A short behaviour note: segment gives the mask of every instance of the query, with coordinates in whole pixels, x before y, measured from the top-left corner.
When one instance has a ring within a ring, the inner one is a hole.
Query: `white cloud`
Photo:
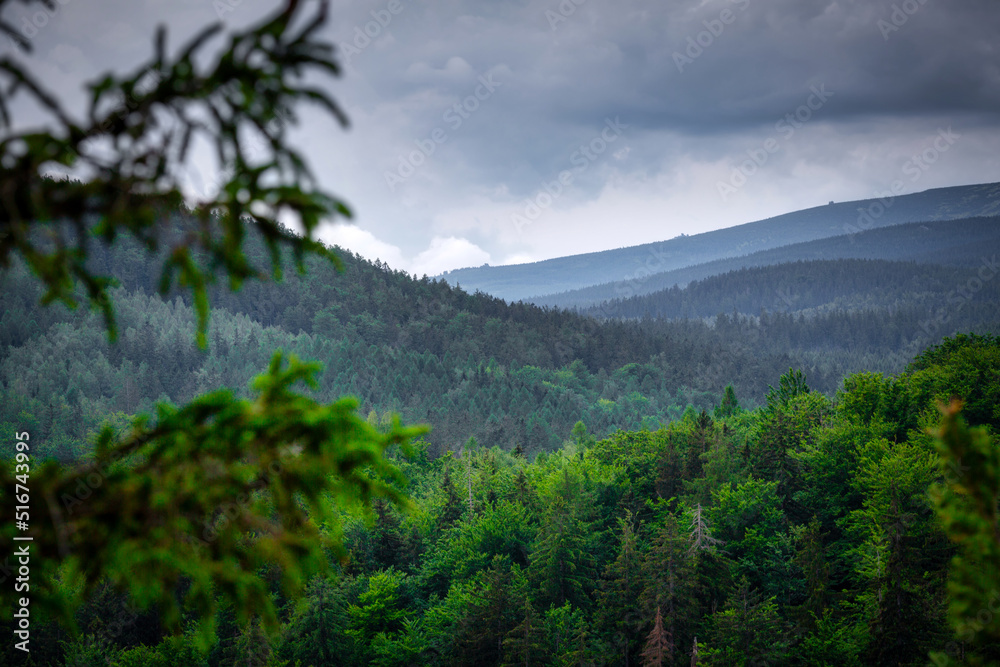
[[[354,225],[338,223],[325,226],[319,233],[320,239],[329,244],[334,244],[361,255],[370,260],[378,259],[388,264],[391,268],[406,271],[420,276],[424,275],[433,276],[448,270],[473,266],[479,266],[490,261],[490,254],[475,244],[464,238],[435,236],[428,247],[411,259],[407,259],[399,247],[380,240],[373,234]]]
[[[529,253],[515,253],[503,259],[499,264],[502,265],[511,265],[535,262],[539,258]]]
[[[372,233],[350,224],[337,223],[326,227],[319,232],[320,239],[329,244],[334,244],[359,254],[370,260],[379,259],[395,269],[406,269],[407,265],[399,248],[376,238]]]
[[[490,254],[478,246],[466,239],[452,236],[446,237],[433,237],[429,248],[416,256],[412,263],[412,272],[420,276],[425,274],[430,276],[439,274],[446,270],[474,266],[479,266],[490,261]]]

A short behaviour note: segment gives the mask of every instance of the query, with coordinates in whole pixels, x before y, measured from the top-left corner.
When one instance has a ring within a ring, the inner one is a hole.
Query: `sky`
[[[872,197],[897,185],[906,193],[946,186],[1000,181],[1000,3],[992,0],[727,0],[659,2],[651,0],[335,0],[324,35],[337,46],[343,75],[316,81],[345,109],[351,125],[345,129],[318,108],[302,109],[289,137],[306,155],[322,186],[351,205],[355,217],[323,225],[320,238],[419,276],[472,265],[517,263],[657,241],[717,229],[827,203]],[[263,18],[278,5],[274,0],[57,0],[52,12],[9,2],[3,16],[30,36],[32,53],[20,53],[4,37],[0,51],[24,60],[70,107],[83,108],[82,83],[108,70],[129,71],[150,56],[154,28],[165,22],[173,47],[215,20],[237,30]],[[195,192],[209,188],[217,167],[203,154],[189,185]]]

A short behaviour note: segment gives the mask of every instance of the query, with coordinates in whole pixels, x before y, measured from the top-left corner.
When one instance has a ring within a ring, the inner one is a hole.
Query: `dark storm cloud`
[[[529,114],[564,122],[600,116],[628,106],[660,128],[684,130],[743,125],[780,114],[811,81],[838,87],[844,100],[836,115],[867,113],[916,113],[941,110],[994,111],[1000,101],[997,52],[1000,24],[996,3],[986,0],[945,4],[942,0],[844,3],[803,0],[746,0],[697,3],[604,2],[589,0],[552,30],[543,12],[558,11],[559,3],[536,2],[512,8],[499,18],[496,3],[449,3],[415,7],[399,20],[414,22],[394,33],[411,61],[417,57],[434,63],[459,54],[480,71],[504,62],[511,68],[518,91],[506,103]],[[383,62],[376,77],[401,92],[418,84],[397,61],[394,68]],[[918,9],[884,39],[878,21],[893,21],[894,7],[911,4]],[[718,20],[724,11],[733,15],[728,26]],[[477,14],[489,7],[491,16]],[[712,24],[722,31],[711,35]]]
[[[341,49],[345,76],[326,85],[347,110],[353,125],[348,133],[309,111],[297,133],[325,184],[356,206],[359,223],[404,257],[459,248],[470,239],[497,260],[510,256],[539,257],[657,239],[748,220],[818,203],[826,198],[865,197],[898,176],[902,164],[942,127],[952,126],[964,137],[914,188],[999,179],[1000,9],[994,0],[726,0],[659,2],[652,0],[439,0],[340,0],[333,3],[329,36]],[[175,44],[220,17],[230,27],[246,26],[279,3],[267,0],[107,0],[97,4],[67,0],[34,38],[36,66],[60,93],[68,93],[71,82],[148,58],[153,27],[165,18]],[[563,172],[575,168],[572,179],[544,218],[523,229],[513,227],[509,217]],[[783,142],[734,198],[720,201],[716,185],[773,136]],[[599,221],[606,208],[559,216],[597,202],[612,190],[615,206],[629,211],[628,224],[611,240]],[[580,170],[581,148],[596,145],[608,121],[620,123],[623,132]],[[794,113],[810,121],[790,138],[781,135],[779,122]],[[565,239],[571,244],[552,248],[555,239]],[[9,10],[19,22],[21,8]]]
[[[423,92],[441,97],[442,105],[417,105],[410,110],[415,127],[438,124],[448,102],[465,97],[477,74],[501,68],[503,89],[472,118],[462,137],[463,167],[487,178],[503,174],[532,181],[560,168],[574,148],[608,118],[620,117],[638,132],[667,132],[710,137],[771,125],[804,102],[812,86],[825,86],[836,98],[821,114],[827,124],[854,118],[959,114],[993,117],[1000,101],[997,50],[1000,27],[995,3],[985,1],[946,3],[940,0],[861,2],[730,0],[711,2],[564,2],[497,3],[493,2],[407,3],[390,27],[394,44],[384,49],[370,48],[353,59],[356,70],[382,99],[405,99]],[[369,18],[368,5],[354,4],[353,30]],[[458,57],[468,66],[468,72],[449,71],[445,64]]]

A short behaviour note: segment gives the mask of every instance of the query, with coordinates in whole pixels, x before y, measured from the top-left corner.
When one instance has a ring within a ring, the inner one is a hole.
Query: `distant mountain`
[[[651,275],[717,260],[742,256],[787,245],[918,221],[948,220],[1000,214],[1000,183],[934,189],[884,200],[872,199],[830,204],[720,230],[631,247],[552,259],[533,263],[507,266],[470,268],[451,271],[442,276],[449,284],[460,285],[469,292],[480,291],[512,301],[573,290],[615,281],[645,279]]]
[[[809,317],[828,313],[919,308],[933,313],[939,309],[968,311],[971,304],[989,305],[993,314],[984,321],[969,322],[972,327],[995,322],[1000,308],[1000,280],[978,280],[970,283],[979,274],[979,265],[951,266],[870,259],[836,259],[803,261],[740,269],[689,283],[686,287],[674,287],[639,296],[605,302],[582,312],[600,317],[629,319],[642,318],[710,318],[720,314],[737,314],[756,316],[763,312],[801,314]],[[952,303],[963,286],[966,295],[958,303]]]
[[[768,266],[807,260],[856,259],[910,261],[956,266],[978,265],[984,257],[1000,252],[1000,217],[980,217],[972,219],[917,222],[783,246],[735,258],[721,259],[626,281],[597,285],[564,293],[547,295],[530,299],[537,305],[570,308],[589,308],[608,300],[625,299],[653,293],[676,286],[683,286],[690,282],[746,268]]]

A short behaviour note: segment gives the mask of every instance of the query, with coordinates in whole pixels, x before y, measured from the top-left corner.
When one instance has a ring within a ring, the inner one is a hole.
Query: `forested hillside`
[[[150,411],[157,400],[181,403],[202,392],[224,386],[244,394],[249,380],[264,369],[276,348],[325,365],[315,394],[329,401],[348,393],[360,398],[364,412],[377,421],[396,411],[409,421],[431,423],[434,454],[456,448],[472,434],[485,444],[536,452],[555,448],[578,420],[602,436],[618,428],[655,427],[680,415],[688,405],[708,408],[731,382],[748,405],[762,400],[769,381],[797,362],[782,351],[767,354],[727,348],[723,341],[705,336],[704,324],[682,323],[651,331],[636,323],[602,325],[582,316],[465,293],[440,281],[420,280],[341,252],[342,273],[320,261],[311,261],[304,277],[288,270],[283,281],[249,282],[238,293],[214,289],[207,351],[198,350],[194,340],[195,318],[189,295],[157,295],[161,260],[152,261],[137,247],[124,242],[110,250],[95,248],[91,262],[121,280],[114,296],[120,331],[120,343],[109,344],[99,314],[38,305],[43,291],[21,266],[3,273],[0,376],[3,380],[0,423],[12,424],[15,418],[43,433],[48,454],[66,461],[84,451],[86,435],[109,415]],[[266,252],[259,239],[248,241],[251,259],[262,262]],[[832,373],[816,379],[821,387],[832,392],[842,376]],[[177,235],[188,224],[177,220]]]
[[[374,8],[287,0],[261,18],[262,3],[213,2],[219,21],[163,3],[0,2],[0,29],[12,46],[0,61],[0,538],[0,667],[596,666],[1000,667],[1000,264],[1000,182],[823,206],[708,234],[519,267],[468,269],[441,279],[418,278],[320,242],[323,226],[353,217],[351,203],[383,227],[365,242],[400,241],[398,258],[429,241],[413,263],[432,265],[503,245],[476,216],[534,183],[597,111],[619,113],[544,186],[550,204],[575,181],[556,239],[585,233],[576,214],[615,203],[608,225],[636,207],[680,210],[728,162],[744,160],[730,180],[752,208],[891,179],[927,122],[942,123],[940,91],[970,118],[990,116],[994,101],[962,91],[992,91],[990,14],[978,7],[937,16],[878,44],[880,67],[865,57],[873,9],[786,13],[781,22],[742,20],[683,81],[672,74],[663,88],[664,35],[718,35],[745,8],[627,6],[593,3],[552,37],[580,1],[528,12],[522,3],[399,3]],[[923,185],[996,177],[989,122],[944,129],[900,169],[914,183],[956,143]],[[601,283],[619,299],[587,313],[500,299]],[[773,127],[787,138],[823,109],[786,152],[774,137],[734,159],[725,155],[801,95],[803,64],[810,66],[810,97]],[[400,140],[407,152],[383,179],[391,192],[428,163],[394,198],[366,186]],[[896,70],[929,54],[940,82]],[[357,141],[331,136],[329,122],[346,125],[357,118]],[[455,101],[441,119],[461,135],[425,125],[438,106]],[[581,242],[608,248],[603,227]],[[604,44],[596,58],[572,50]]]
[[[84,635],[68,640],[51,624],[37,629],[36,664],[184,665],[222,666],[253,659],[267,665],[553,664],[560,665],[692,664],[705,665],[903,665],[948,664],[956,656],[987,661],[1000,659],[992,628],[976,621],[975,611],[948,619],[948,567],[960,548],[949,540],[927,490],[970,474],[940,463],[927,427],[939,422],[938,402],[960,395],[968,422],[994,431],[1000,424],[1000,339],[961,335],[927,351],[896,378],[865,372],[851,377],[833,400],[809,388],[808,377],[793,371],[776,380],[763,408],[745,412],[729,396],[710,411],[689,410],[682,418],[655,430],[621,431],[598,441],[580,423],[559,450],[532,458],[467,441],[459,453],[433,457],[423,445],[414,457],[398,460],[405,470],[412,506],[404,511],[376,502],[371,519],[345,512],[347,557],[329,577],[312,580],[302,605],[274,592],[282,613],[279,631],[268,637],[257,624],[239,624],[227,609],[219,613],[217,633],[206,655],[198,652],[194,634],[164,635],[155,612],[138,610],[107,589],[77,613]],[[990,580],[981,565],[952,572],[984,587]],[[206,517],[205,540],[214,525]]]
[[[514,302],[619,281],[645,282],[650,276],[716,260],[740,257],[784,246],[919,221],[945,221],[1000,214],[1000,183],[934,189],[908,195],[829,204],[714,231],[631,247],[577,255],[518,265],[468,268],[450,271],[443,276],[450,284],[462,286],[471,291],[480,290]],[[669,224],[683,228],[683,221],[673,220]],[[855,257],[883,257],[879,255],[844,255]],[[782,261],[793,261],[807,257],[793,256]],[[659,285],[653,289],[673,286],[672,282]],[[598,301],[622,294],[603,295]]]
[[[708,262],[670,271],[643,274],[628,280],[598,285],[559,294],[551,294],[530,299],[538,305],[568,308],[584,308],[597,305],[605,301],[649,294],[710,277],[743,269],[814,260],[860,259],[904,261],[953,266],[976,270],[985,262],[990,262],[1000,250],[1000,217],[983,217],[979,218],[934,222],[928,221],[854,232],[814,241],[792,244],[743,256]]]
[[[987,336],[940,337],[963,328],[996,331],[996,288],[988,279],[960,305],[941,300],[941,291],[968,282],[968,270],[897,262],[850,260],[794,263],[734,272],[660,294],[663,319],[605,320],[463,292],[440,281],[420,280],[340,251],[342,270],[317,260],[280,281],[252,281],[237,292],[213,288],[207,350],[194,345],[195,315],[187,294],[156,294],[160,265],[131,244],[93,250],[92,265],[120,276],[113,294],[120,340],[110,344],[99,313],[38,306],[41,288],[22,266],[3,272],[0,428],[31,430],[37,455],[71,463],[89,458],[99,423],[125,430],[133,414],[229,386],[242,396],[276,349],[324,364],[313,395],[324,402],[355,393],[372,427],[388,430],[393,411],[432,427],[409,456],[391,454],[405,476],[389,481],[413,503],[375,502],[371,515],[346,505],[337,510],[345,551],[329,576],[312,580],[302,604],[273,589],[280,623],[272,635],[223,607],[205,652],[194,627],[171,637],[156,610],[137,608],[107,586],[76,612],[83,634],[73,638],[47,622],[36,628],[38,664],[227,665],[252,653],[260,665],[573,664],[687,664],[696,650],[700,665],[924,665],[929,653],[993,656],[981,634],[955,642],[962,626],[948,620],[947,568],[956,551],[928,501],[928,489],[945,479],[928,428],[939,421],[938,402],[961,396],[969,423],[995,429],[1000,398],[1000,339]],[[231,516],[223,509],[204,517],[200,539],[209,545]],[[267,251],[251,237],[247,254],[257,262]],[[188,222],[179,217],[170,233],[182,235]]]
[[[763,311],[779,312],[812,316],[843,311],[878,311],[890,319],[891,313],[911,310],[934,314],[941,310],[954,310],[952,319],[960,318],[959,328],[974,328],[995,323],[1000,309],[1000,280],[993,279],[1000,270],[1000,262],[991,265],[956,268],[941,265],[875,260],[820,260],[795,262],[733,271],[651,294],[609,301],[582,311],[593,316],[615,318],[703,318],[723,314],[759,315]]]
[[[115,295],[122,341],[109,345],[98,314],[39,307],[40,289],[21,267],[4,274],[0,325],[2,400],[0,423],[27,419],[43,433],[51,455],[67,461],[86,449],[86,436],[108,415],[151,411],[156,400],[180,403],[211,389],[228,386],[241,394],[277,348],[325,365],[315,395],[328,401],[346,393],[359,397],[364,413],[379,422],[395,411],[408,421],[432,424],[431,453],[440,454],[474,436],[485,445],[537,453],[557,446],[578,420],[600,437],[619,429],[653,428],[679,417],[689,404],[701,410],[715,404],[730,383],[745,406],[761,404],[768,384],[789,367],[806,368],[816,389],[832,394],[846,374],[864,369],[898,373],[914,355],[943,336],[961,331],[996,332],[996,284],[990,283],[957,308],[944,297],[966,274],[944,268],[924,273],[912,266],[887,263],[791,265],[766,272],[739,273],[664,294],[664,311],[640,301],[615,304],[608,314],[624,317],[718,317],[711,320],[597,322],[588,317],[464,292],[437,280],[417,279],[342,251],[343,272],[319,261],[311,261],[304,277],[288,270],[283,281],[250,282],[237,292],[213,289],[208,350],[199,352],[194,342],[195,317],[188,295],[158,296],[159,261],[151,261],[136,247],[124,243],[111,250],[97,249],[91,262],[119,277],[121,285]],[[256,241],[250,256],[260,260],[266,250]]]

